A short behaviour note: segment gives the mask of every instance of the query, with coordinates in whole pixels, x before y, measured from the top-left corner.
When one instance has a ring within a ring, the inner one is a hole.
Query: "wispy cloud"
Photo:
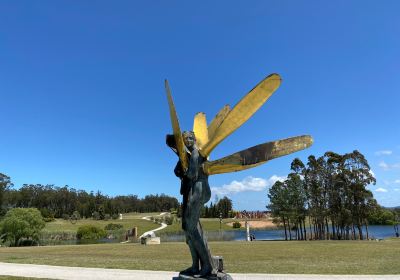
[[[253,177],[251,176],[247,177],[241,181],[237,181],[235,180],[228,184],[226,184],[221,187],[212,187],[211,190],[213,195],[222,196],[241,192],[248,191],[262,191],[270,187],[277,181],[283,181],[287,178],[274,175],[268,179]]]
[[[397,192],[399,192],[400,190],[399,188],[398,188],[393,189]]]
[[[379,156],[386,155],[390,155],[394,152],[390,150],[381,150],[376,152],[375,151],[375,155]]]
[[[400,179],[398,179],[393,182],[396,184],[400,184]]]
[[[383,170],[387,171],[388,170],[396,169],[400,169],[400,163],[390,164],[385,163],[387,162],[381,161],[379,164],[379,168],[380,166]]]
[[[388,190],[383,188],[378,188],[374,191],[384,193],[388,192]]]

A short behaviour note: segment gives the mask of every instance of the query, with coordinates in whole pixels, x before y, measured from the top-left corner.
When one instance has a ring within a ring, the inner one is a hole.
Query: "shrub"
[[[113,214],[112,216],[112,220],[113,219],[115,220],[119,218],[119,214]]]
[[[45,221],[43,222],[47,222],[45,223],[50,222],[51,222],[55,220],[54,217],[46,217],[42,219]]]
[[[82,239],[91,240],[95,240],[100,239],[106,237],[107,233],[105,230],[99,227],[92,225],[84,225],[79,227],[76,235],[77,239],[82,240]]]
[[[7,212],[2,221],[1,226],[0,236],[2,235],[14,246],[18,246],[23,239],[29,239],[34,241],[38,241],[40,232],[45,226],[45,223],[39,210],[35,208],[13,208]]]
[[[109,214],[105,214],[104,216],[104,220],[109,220],[111,217],[111,215]]]
[[[70,216],[67,214],[62,214],[61,218],[62,216],[62,219],[67,220],[69,220]]]
[[[168,225],[172,225],[174,221],[174,217],[169,215],[168,216],[164,216],[164,222]]]
[[[81,217],[78,211],[74,211],[72,215],[72,219],[73,218],[77,220],[80,220],[81,218]]]
[[[234,223],[233,221],[232,227],[235,228],[241,228],[241,223],[237,221],[235,221]]]
[[[100,214],[100,213],[96,211],[92,213],[92,216],[94,220],[100,220],[101,219]]]
[[[106,225],[104,229],[107,230],[117,230],[123,228],[123,225],[122,224],[118,224],[110,223]]]

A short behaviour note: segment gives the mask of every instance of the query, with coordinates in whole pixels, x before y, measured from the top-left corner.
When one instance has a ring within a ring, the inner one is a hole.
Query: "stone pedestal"
[[[179,274],[179,277],[178,277],[174,279],[185,280],[233,280],[231,276],[228,274],[222,272],[218,272],[217,274],[204,277],[197,277],[189,275],[185,275]]]
[[[218,273],[204,277],[196,277],[196,275],[188,275],[182,274],[180,273],[178,278],[175,279],[184,280],[190,280],[194,279],[207,280],[232,280],[232,277],[224,272],[223,257],[221,256],[212,256],[213,262],[214,262],[214,266]]]

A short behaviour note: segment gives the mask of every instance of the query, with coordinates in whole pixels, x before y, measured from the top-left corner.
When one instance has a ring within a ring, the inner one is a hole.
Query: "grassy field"
[[[68,233],[75,234],[79,226],[88,224],[92,225],[96,225],[102,228],[110,223],[122,224],[125,230],[130,229],[134,227],[138,227],[138,232],[139,236],[145,232],[159,227],[160,226],[151,221],[143,220],[142,217],[147,216],[152,216],[157,217],[160,213],[130,213],[128,214],[124,214],[122,220],[106,220],[108,221],[101,220],[85,219],[79,220],[74,224],[67,220],[57,219],[54,221],[46,223],[46,226],[44,230],[44,234],[53,234],[63,232]],[[202,224],[205,231],[218,231],[220,228],[220,224],[219,219],[201,219]],[[181,232],[181,223],[175,223],[162,230],[158,233],[162,233]],[[226,223],[231,222],[231,219],[223,220],[222,226],[222,230],[232,230],[231,226],[226,225]]]
[[[299,241],[217,242],[210,242],[210,249],[214,255],[223,255],[225,262],[227,272],[248,273],[290,273],[313,274],[400,274],[400,239],[376,242],[372,241]],[[138,244],[115,244],[60,246],[30,247],[8,248],[0,247],[0,261],[4,262],[27,263],[69,266],[77,266],[132,269],[178,271],[187,267],[191,264],[189,250],[184,242],[178,243],[164,243],[160,245],[146,246]]]
[[[134,227],[138,227],[138,234],[140,235],[145,232],[158,227],[158,225],[150,221],[144,220],[143,221],[142,217],[147,216],[154,216],[160,213],[132,213],[128,214],[124,214],[122,220],[103,220],[83,219],[79,220],[74,224],[67,220],[57,219],[54,221],[46,223],[46,226],[43,231],[46,234],[58,233],[62,232],[71,233],[75,234],[77,230],[80,226],[89,224],[98,226],[104,228],[107,224],[111,223],[122,224],[125,230],[131,229]]]

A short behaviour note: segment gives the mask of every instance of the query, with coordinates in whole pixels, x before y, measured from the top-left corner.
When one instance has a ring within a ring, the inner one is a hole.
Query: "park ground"
[[[400,274],[400,240],[396,239],[379,241],[267,241],[245,242],[210,242],[210,248],[213,254],[223,256],[226,270],[231,273],[261,273],[284,274],[350,274],[367,275]],[[179,271],[191,264],[189,250],[184,242],[170,243],[148,246],[135,243],[125,244],[105,244],[28,247],[0,247],[0,262],[55,265],[62,266],[109,268],[140,270]]]

